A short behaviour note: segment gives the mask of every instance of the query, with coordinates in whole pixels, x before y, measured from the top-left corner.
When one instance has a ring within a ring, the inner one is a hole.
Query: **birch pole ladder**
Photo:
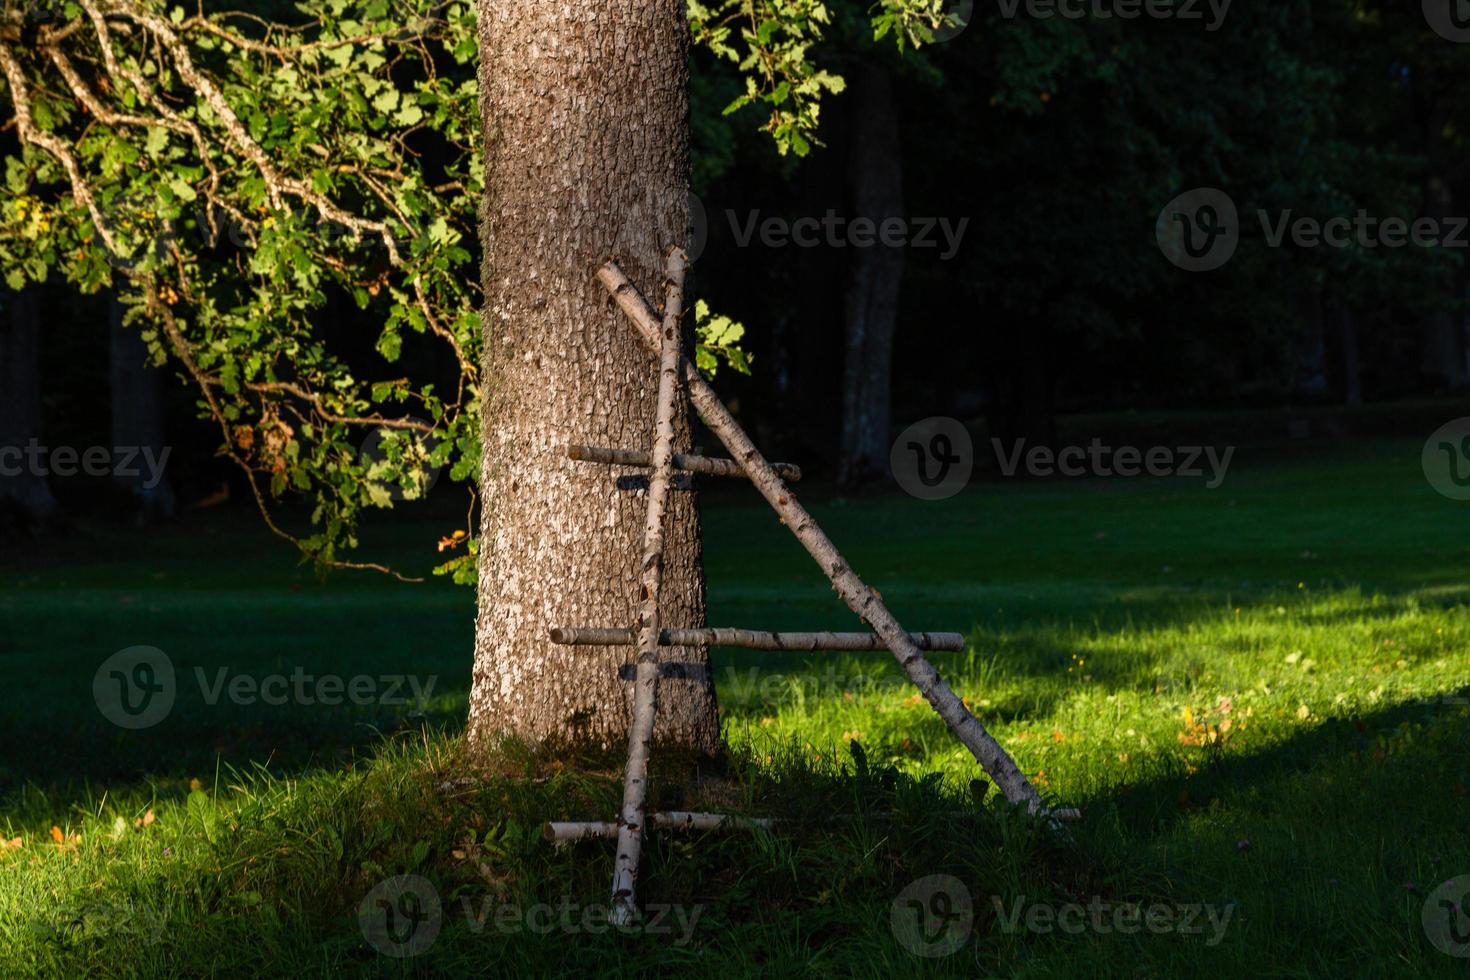
[[[649,470],[637,624],[635,629],[573,625],[551,630],[551,641],[562,645],[631,646],[636,649],[633,704],[623,802],[616,824],[604,821],[552,822],[544,827],[547,838],[560,842],[592,837],[617,837],[612,919],[626,925],[636,917],[636,883],[644,828],[712,830],[737,826],[770,827],[770,820],[739,820],[715,813],[646,813],[648,765],[654,727],[661,646],[716,645],[765,650],[816,651],[890,650],[924,697],[1012,803],[1025,805],[1028,813],[1054,820],[1077,819],[1077,810],[1046,810],[1036,789],[925,657],[924,650],[962,650],[964,637],[957,633],[906,633],[873,589],[858,577],[809,513],[797,502],[783,479],[800,480],[799,467],[767,461],[680,348],[686,254],[676,247],[667,255],[664,311],[661,319],[613,261],[603,264],[597,277],[659,360],[654,437],[651,451],[568,445],[567,457],[597,464],[641,467]],[[872,631],[790,633],[737,629],[662,629],[659,616],[666,504],[673,471],[749,479],[826,574],[845,603]],[[678,384],[685,384],[693,407],[731,455],[727,460],[674,452],[674,409]]]

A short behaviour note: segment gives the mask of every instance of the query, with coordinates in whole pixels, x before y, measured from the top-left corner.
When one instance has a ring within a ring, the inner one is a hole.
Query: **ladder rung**
[[[774,824],[771,818],[754,818],[708,813],[678,812],[650,812],[645,817],[653,828],[664,830],[692,830],[705,831],[725,829],[768,829]],[[546,840],[560,843],[589,838],[609,838],[618,836],[618,823],[614,821],[553,821],[543,825],[542,835]]]
[[[643,468],[651,468],[651,454],[642,450],[617,449],[569,444],[566,448],[567,457],[574,460],[605,464]],[[675,453],[673,459],[673,465],[676,469],[701,475],[748,479],[748,473],[734,460],[690,454]],[[796,482],[801,479],[801,469],[794,464],[777,462],[770,464],[785,481]]]
[[[660,644],[664,646],[718,646],[781,651],[876,651],[889,649],[877,634],[865,632],[774,632],[732,628],[706,628],[702,629],[665,629],[660,632]],[[551,630],[551,642],[561,645],[578,646],[628,646],[636,644],[636,632],[630,629],[590,627],[563,627]],[[910,638],[921,650],[960,651],[965,648],[964,635],[951,632],[922,632],[909,634]]]
[[[670,811],[666,812],[648,812],[646,819],[651,827],[661,830],[693,830],[697,831],[773,829],[778,822],[777,818],[736,816],[723,814]],[[617,837],[618,827],[617,821],[551,821],[543,824],[542,835],[545,840],[561,844],[579,840]],[[1075,807],[1046,811],[1046,815],[1055,821],[1077,821],[1081,819],[1081,811]],[[983,815],[983,811],[953,811],[935,816],[957,820],[978,818]],[[828,821],[853,820],[853,814],[835,813],[822,818]],[[883,814],[869,814],[866,819],[881,819]]]

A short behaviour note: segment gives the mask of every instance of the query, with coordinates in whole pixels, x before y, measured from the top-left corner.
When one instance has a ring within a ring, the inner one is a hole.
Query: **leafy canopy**
[[[3,161],[6,196],[0,207],[0,257],[11,289],[58,274],[85,292],[114,288],[157,363],[173,363],[196,386],[200,415],[218,427],[221,453],[240,467],[266,523],[321,567],[389,568],[342,557],[356,546],[362,513],[423,496],[442,472],[471,490],[479,470],[479,353],[475,237],[483,177],[474,67],[478,54],[474,4],[468,0],[304,0],[296,23],[273,23],[247,13],[189,13],[153,0],[61,0],[55,6],[7,7],[0,31],[0,72],[15,118],[20,150]],[[842,80],[810,60],[830,16],[816,0],[728,0],[689,6],[696,40],[740,66],[747,88],[727,111],[758,105],[770,111],[766,126],[781,153],[806,154],[815,141],[821,94],[841,91]],[[742,326],[697,305],[698,364],[749,371]],[[874,34],[893,33],[901,45],[920,42],[945,21],[936,0],[883,0],[874,12]],[[372,357],[363,357],[329,329],[334,296],[348,296],[372,331]],[[312,530],[302,537],[284,530],[273,513],[288,494],[309,500]],[[467,531],[446,537],[440,548],[466,549],[438,571],[472,582],[475,542]]]

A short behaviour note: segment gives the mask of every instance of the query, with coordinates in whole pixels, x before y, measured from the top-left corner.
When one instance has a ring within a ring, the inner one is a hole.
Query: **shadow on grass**
[[[129,859],[83,853],[77,875],[95,877],[87,862],[111,860],[102,891],[85,891],[0,927],[26,937],[6,952],[55,968],[107,977],[223,973],[266,975],[494,975],[507,972],[635,974],[657,966],[725,972],[973,975],[1025,971],[1041,976],[1216,975],[1225,963],[1238,975],[1451,974],[1458,963],[1429,946],[1419,922],[1426,895],[1439,880],[1465,872],[1464,745],[1470,734],[1470,712],[1455,701],[1469,690],[1309,728],[1261,752],[1219,759],[1193,773],[1163,773],[1089,802],[1084,821],[1063,836],[956,788],[868,763],[862,751],[819,765],[793,744],[767,758],[736,754],[717,772],[655,771],[654,798],[667,805],[777,818],[775,829],[695,835],[654,834],[646,847],[638,894],[646,910],[671,909],[662,927],[624,935],[604,929],[613,844],[595,840],[554,848],[539,835],[542,821],[610,818],[621,794],[615,765],[510,750],[486,768],[467,761],[456,740],[393,739],[351,773],[244,779],[212,805],[166,813],[156,834],[128,834]],[[1199,936],[1017,930],[1004,926],[1001,911],[1015,904],[1105,903],[1233,908],[1218,946]],[[936,873],[955,876],[973,901],[974,929],[958,953],[918,960],[891,925],[895,900],[916,882]],[[410,962],[375,951],[359,921],[361,906],[382,881],[417,874],[435,899],[434,933]],[[151,932],[117,926],[117,909],[148,910]]]
[[[1281,811],[1281,801],[1295,794],[1287,792],[1284,784],[1313,782],[1326,772],[1332,775],[1322,786],[1337,797],[1349,790],[1354,801],[1346,808],[1369,822],[1384,825],[1403,820],[1405,829],[1421,824],[1442,803],[1455,809],[1461,818],[1470,806],[1470,763],[1462,749],[1470,740],[1470,686],[1428,698],[1406,701],[1350,718],[1331,717],[1265,749],[1243,753],[1201,751],[1196,770],[1162,774],[1094,802],[1115,811],[1118,819],[1133,833],[1164,834],[1196,814],[1243,799],[1255,800],[1264,810]],[[1464,834],[1464,819],[1455,820],[1456,830]]]
[[[914,878],[949,873],[985,892],[1028,886],[1086,891],[1105,887],[1105,875],[1075,847],[1034,824],[938,785],[852,759],[843,767],[814,767],[795,748],[770,763],[735,757],[724,771],[691,781],[656,773],[655,797],[697,807],[775,817],[778,829],[698,835],[654,834],[645,850],[638,895],[645,909],[673,908],[664,930],[645,925],[625,935],[605,928],[613,844],[598,840],[555,848],[540,836],[544,820],[611,817],[621,793],[616,771],[590,774],[551,758],[507,757],[488,770],[473,768],[450,742],[424,748],[397,741],[354,774],[316,774],[290,784],[262,776],[224,796],[223,807],[191,806],[161,816],[156,830],[125,835],[128,860],[113,856],[103,885],[45,909],[30,905],[20,922],[0,916],[0,930],[23,937],[3,955],[78,975],[373,975],[403,971],[419,975],[558,975],[576,971],[629,976],[653,967],[703,964],[729,975],[820,970],[897,972],[912,961],[889,927],[890,905]],[[411,964],[376,951],[359,923],[359,910],[381,882],[404,873],[421,877],[420,897],[433,896],[434,931]],[[148,910],[148,931],[120,926],[119,910]],[[108,856],[85,853],[77,873],[90,877]]]

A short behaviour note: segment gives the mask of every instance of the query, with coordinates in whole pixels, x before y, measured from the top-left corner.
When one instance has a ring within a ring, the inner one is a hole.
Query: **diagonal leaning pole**
[[[916,687],[1012,803],[1024,804],[1030,814],[1046,814],[1039,794],[1008,754],[961,701],[882,602],[877,593],[859,578],[806,510],[800,504],[687,357],[676,351],[679,366],[692,403],[710,430],[722,441],[731,457],[743,467],[752,482],[826,574],[845,603],[882,639]],[[668,339],[657,315],[615,262],[608,261],[598,272],[598,277],[650,347],[661,354],[661,364],[668,354]]]

